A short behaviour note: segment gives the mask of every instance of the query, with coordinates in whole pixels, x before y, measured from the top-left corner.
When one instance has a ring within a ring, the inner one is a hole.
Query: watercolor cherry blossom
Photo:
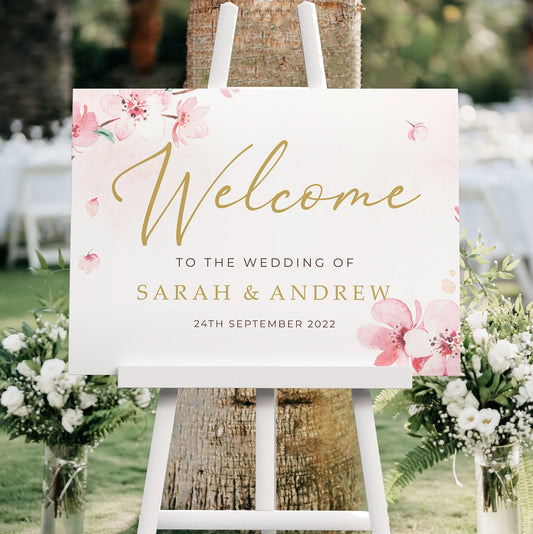
[[[413,367],[422,375],[452,376],[461,375],[460,364],[460,310],[456,303],[451,300],[442,299],[430,302],[426,308],[421,325],[405,334],[405,351],[412,357]]]
[[[372,308],[371,315],[378,322],[388,326],[382,326],[370,324],[361,326],[357,332],[357,338],[365,348],[381,350],[375,361],[375,366],[408,365],[410,358],[405,349],[406,347],[405,337],[421,319],[421,307],[419,302],[415,301],[416,318],[414,322],[411,312],[405,303],[396,299],[390,298],[375,303]]]
[[[96,253],[89,251],[89,253],[81,258],[79,262],[79,268],[83,271],[88,275],[92,273],[96,270],[100,263],[100,258]]]
[[[98,139],[98,135],[96,132],[99,126],[94,112],[88,112],[88,105],[81,106],[79,102],[74,102],[73,105],[72,130],[72,143],[74,147],[88,147],[94,144]]]
[[[224,97],[225,96],[227,98],[232,98],[233,96],[232,92],[233,93],[235,94],[240,92],[239,89],[235,88],[221,88],[220,90]]]
[[[162,114],[170,104],[171,96],[167,91],[159,90],[135,89],[137,90],[121,90],[116,94],[105,95],[100,102],[102,109],[114,118],[101,125],[114,124],[116,137],[120,141],[126,139],[135,131],[148,140],[160,140],[163,136],[165,124]]]
[[[95,217],[98,212],[99,208],[99,202],[97,197],[95,197],[87,202],[86,207],[86,209],[88,213],[91,217]]]
[[[406,121],[411,127],[408,133],[409,140],[416,141],[423,141],[427,139],[429,135],[429,131],[423,122],[416,123],[414,124],[408,121]]]
[[[207,136],[209,132],[207,125],[203,118],[209,110],[208,106],[197,107],[197,97],[191,97],[183,102],[181,101],[177,104],[176,116],[171,117],[177,119],[172,131],[172,138],[174,143],[178,148],[180,143],[187,145],[186,138],[192,139],[201,138]]]
[[[459,206],[455,206],[454,210],[455,212],[455,218],[456,222],[460,222],[460,210]]]

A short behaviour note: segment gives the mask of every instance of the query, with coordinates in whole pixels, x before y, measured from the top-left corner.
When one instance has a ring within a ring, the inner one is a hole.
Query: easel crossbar
[[[183,530],[197,530],[201,524],[201,529],[210,530],[312,530],[318,531],[329,530],[368,531],[372,529],[368,512],[360,511],[230,511],[162,510],[159,514],[158,529]]]

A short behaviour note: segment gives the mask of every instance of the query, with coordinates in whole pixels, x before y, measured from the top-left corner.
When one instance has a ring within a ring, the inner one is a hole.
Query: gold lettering
[[[230,300],[229,295],[229,290],[230,286],[225,284],[224,288],[226,289],[220,289],[220,285],[215,285],[215,299],[213,300],[221,300],[219,297],[222,295],[225,297],[223,300]]]
[[[271,300],[276,300],[275,297],[278,297],[278,300],[285,300],[280,288],[277,284],[270,299]]]
[[[148,296],[148,294],[146,290],[147,286],[146,284],[139,284],[137,288],[137,292],[142,295],[142,299],[138,294],[137,299],[138,300],[145,300]]]
[[[336,285],[335,288],[335,300],[347,300],[347,299],[344,294],[346,287],[343,285]]]
[[[291,300],[296,300],[295,295],[298,295],[301,299],[305,301],[306,299],[306,285],[303,286],[303,292],[302,292],[295,286],[293,285],[291,286],[292,290],[292,295]]]
[[[159,286],[154,297],[153,296],[153,300],[159,300],[159,297],[162,297],[162,300],[168,300],[162,285],[159,285]]]
[[[354,300],[359,301],[361,301],[365,299],[364,295],[363,294],[364,286],[362,285],[354,285]]]
[[[196,293],[193,298],[193,300],[198,300],[198,299],[201,295],[202,299],[203,300],[208,300],[208,299],[201,284],[199,286]]]
[[[184,293],[185,289],[186,291],[186,286],[184,285],[175,285],[175,299],[173,300],[181,300],[179,299],[187,300],[187,298]]]
[[[320,285],[314,285],[314,299],[315,301],[320,300],[324,300],[327,298],[328,294],[328,290],[326,286]],[[319,296],[319,289],[320,287],[323,291],[321,296]]]
[[[382,299],[386,299],[389,291],[390,285],[386,285],[386,290],[383,290],[383,287],[380,285],[377,289],[374,285],[370,285],[371,288],[374,300],[378,300],[377,299],[380,294]]]

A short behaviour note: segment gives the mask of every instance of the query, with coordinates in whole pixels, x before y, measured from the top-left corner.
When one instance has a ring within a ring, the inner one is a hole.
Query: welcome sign
[[[245,88],[213,90],[78,90],[74,91],[70,369],[74,373],[112,374],[121,365],[239,365],[268,364],[411,365],[417,374],[459,374],[457,96],[455,90],[338,90]]]

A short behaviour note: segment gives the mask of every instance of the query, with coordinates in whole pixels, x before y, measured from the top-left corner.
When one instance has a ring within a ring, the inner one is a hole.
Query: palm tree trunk
[[[180,392],[162,507],[169,509],[254,509],[255,489],[255,395],[253,390],[218,389],[214,390],[185,389]],[[297,390],[278,390],[277,425],[277,491],[278,509],[361,510],[364,496],[360,461],[350,392],[346,390]],[[229,86],[306,86],[305,73],[296,8],[300,0],[233,0],[240,8]],[[358,0],[335,2],[316,0],[329,87],[360,87],[360,27],[362,7]],[[202,87],[207,83],[220,0],[191,0],[188,36],[187,87]]]

